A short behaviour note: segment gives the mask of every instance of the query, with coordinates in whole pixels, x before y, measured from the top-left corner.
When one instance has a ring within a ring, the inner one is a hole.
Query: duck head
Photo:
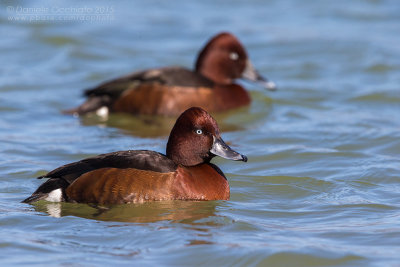
[[[203,163],[209,162],[213,157],[218,156],[228,159],[247,162],[247,157],[238,153],[232,149],[225,143],[221,137],[217,123],[206,111],[198,107],[191,107],[180,115],[171,131],[167,145],[166,153],[167,157],[171,159],[177,164],[185,166],[194,166]]]
[[[229,33],[223,32],[213,37],[204,47],[199,54],[195,66],[195,70],[199,73],[213,81],[220,84],[232,84],[234,79],[243,78],[255,82],[261,83],[266,88],[270,90],[276,90],[275,82],[269,81],[258,73],[248,58],[247,53],[245,49],[236,37]]]

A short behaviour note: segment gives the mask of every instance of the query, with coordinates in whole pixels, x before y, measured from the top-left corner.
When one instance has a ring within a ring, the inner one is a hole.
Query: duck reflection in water
[[[107,206],[78,204],[80,203],[51,202],[41,201],[33,204],[34,209],[39,212],[43,212],[53,217],[58,218],[66,216],[74,216],[88,219],[104,221],[129,222],[138,223],[148,223],[162,221],[169,221],[179,223],[196,224],[201,220],[216,216],[216,207],[221,205],[221,202],[215,201],[173,201],[151,202],[136,204],[130,204]]]

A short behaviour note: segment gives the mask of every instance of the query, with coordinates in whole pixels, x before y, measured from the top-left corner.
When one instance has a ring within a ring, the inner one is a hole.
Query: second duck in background
[[[128,75],[105,82],[94,88],[85,91],[86,101],[77,108],[66,111],[66,113],[78,115],[95,112],[99,115],[105,115],[109,112],[122,112],[135,114],[175,116],[192,106],[199,106],[211,112],[219,112],[248,105],[250,101],[250,95],[241,85],[233,83],[235,79],[241,78],[260,83],[269,90],[276,90],[275,84],[260,75],[255,69],[248,58],[246,50],[234,35],[224,32],[212,37],[199,54],[193,71],[182,67],[169,67],[150,69],[133,73]]]

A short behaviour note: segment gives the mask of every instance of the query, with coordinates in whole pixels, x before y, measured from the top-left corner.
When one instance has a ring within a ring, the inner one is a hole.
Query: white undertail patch
[[[103,118],[107,118],[109,114],[109,110],[108,107],[104,106],[96,110],[96,115]]]
[[[56,189],[50,192],[46,198],[45,199],[46,201],[55,202],[61,202],[62,200],[62,192],[61,188],[57,188],[59,189]]]

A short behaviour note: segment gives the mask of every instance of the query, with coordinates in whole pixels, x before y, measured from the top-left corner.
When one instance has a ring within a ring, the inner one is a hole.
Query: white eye
[[[236,60],[240,57],[239,56],[236,52],[231,52],[229,55],[230,59],[232,60]]]
[[[196,132],[196,134],[200,135],[204,132],[200,129],[198,129],[194,132]]]

